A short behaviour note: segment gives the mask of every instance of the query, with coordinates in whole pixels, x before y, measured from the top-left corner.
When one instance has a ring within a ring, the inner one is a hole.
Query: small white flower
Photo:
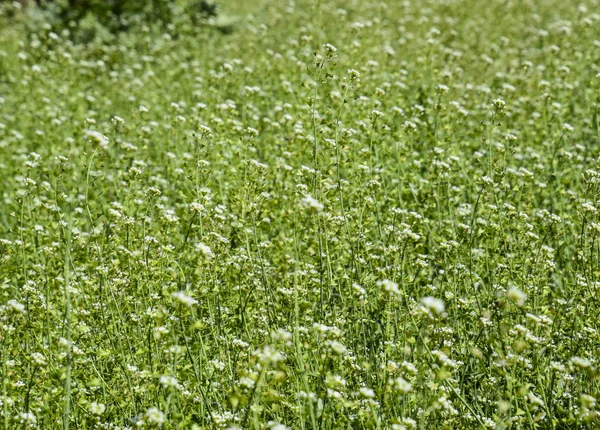
[[[215,255],[209,246],[202,243],[198,243],[195,248],[197,252],[201,253],[205,258],[210,259]]]
[[[316,212],[320,212],[324,209],[324,205],[320,203],[320,202],[311,196],[310,195],[306,195],[301,199],[300,204],[305,208],[307,208],[315,210]]]
[[[588,202],[584,202],[582,205],[582,209],[586,212],[593,214],[597,213],[597,209],[592,203]]]
[[[350,76],[351,80],[358,80],[360,77],[360,72],[354,69],[348,69],[348,73]]]
[[[281,361],[285,358],[283,354],[272,347],[267,345],[263,349],[262,351],[260,350],[255,351],[255,355],[259,356],[261,361],[265,363],[272,363],[274,364]]]
[[[149,423],[154,424],[160,427],[161,426],[165,423],[165,414],[161,411],[154,407],[150,407],[147,411],[144,416],[145,420]]]
[[[384,291],[393,296],[399,296],[401,295],[401,291],[399,289],[398,284],[388,279],[378,282],[378,286],[380,286]]]
[[[417,124],[411,121],[405,121],[402,126],[402,128],[410,132],[412,132],[416,131],[418,127]]]
[[[198,303],[199,302],[195,299],[187,295],[185,292],[179,291],[180,292],[176,292],[172,293],[172,297],[178,302],[186,306],[190,307]]]
[[[506,106],[506,102],[503,99],[497,98],[493,100],[492,105],[496,110],[502,110]]]
[[[580,401],[582,406],[587,409],[594,409],[596,405],[596,400],[593,396],[586,394],[581,394],[580,397]]]
[[[346,346],[341,343],[337,341],[332,341],[330,344],[331,349],[337,354],[340,355],[344,355],[348,352]]]
[[[34,425],[37,423],[37,419],[35,415],[31,412],[26,412],[28,413],[20,413],[19,415],[21,424],[25,424],[29,427]]]
[[[372,116],[375,118],[382,118],[384,115],[381,111],[377,110],[373,110],[372,112]]]
[[[111,120],[115,125],[121,124],[121,125],[125,123],[125,121],[122,117],[118,116],[114,116]]]
[[[200,133],[203,135],[211,135],[212,133],[212,129],[209,127],[205,125],[200,125],[199,128]]]
[[[363,397],[368,398],[373,398],[375,397],[375,393],[371,388],[365,387],[361,387],[359,390],[359,392]]]
[[[439,299],[429,296],[421,298],[421,305],[430,312],[435,315],[442,315],[445,311],[445,306],[443,301]]]
[[[577,367],[581,369],[588,368],[590,368],[592,365],[591,361],[585,358],[583,358],[576,356],[577,357],[573,357],[570,361],[571,366]]]
[[[172,376],[164,375],[160,377],[159,381],[161,385],[165,388],[178,388],[179,384],[176,378]]]
[[[85,134],[88,139],[92,142],[98,144],[100,147],[105,148],[108,146],[109,140],[106,136],[101,133],[97,131],[92,130],[88,130]]]
[[[274,422],[273,423],[272,421],[268,423],[270,430],[290,430],[290,428],[280,423]]]
[[[164,335],[169,333],[169,331],[166,327],[162,326],[158,326],[160,327],[155,327],[153,330],[153,335],[154,339],[158,340],[159,339]]]
[[[512,287],[507,291],[506,295],[508,299],[514,302],[519,307],[520,307],[524,306],[526,299],[526,294],[520,290],[514,287]]]
[[[567,123],[563,123],[562,126],[562,130],[566,132],[572,132],[574,131],[574,127]]]
[[[402,377],[398,377],[398,378],[390,380],[389,384],[392,388],[393,389],[403,394],[405,394],[409,393],[412,389],[412,384],[411,384],[403,378]]]
[[[90,414],[91,413],[94,415],[101,415],[105,412],[106,408],[105,404],[99,403],[94,402],[89,405]]]
[[[480,181],[484,184],[489,185],[493,185],[494,183],[493,179],[488,176],[484,176],[480,178]]]
[[[43,354],[36,352],[31,354],[31,357],[34,362],[39,365],[43,365],[47,364],[46,360]]]
[[[12,299],[7,302],[8,306],[13,310],[18,313],[25,313],[25,305],[22,304]]]
[[[337,48],[331,44],[328,43],[324,45],[325,50],[330,53],[335,53],[337,50]]]

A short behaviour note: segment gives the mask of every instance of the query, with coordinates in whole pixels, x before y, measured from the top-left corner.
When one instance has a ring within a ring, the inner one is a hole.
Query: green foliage
[[[178,3],[173,0],[145,0],[123,1],[97,0],[50,0],[15,8],[5,6],[5,14],[13,16],[20,10],[26,15],[25,20],[29,31],[33,33],[42,31],[49,26],[57,33],[67,29],[73,40],[79,43],[88,43],[97,37],[107,43],[114,39],[113,35],[126,31],[142,31],[146,26],[158,27],[163,30],[176,24],[188,23],[195,26],[205,26],[209,24],[209,20],[213,20],[217,28],[228,33],[234,28],[226,21],[236,22],[226,18],[218,20],[218,7],[215,2],[206,0],[194,0]]]
[[[599,427],[600,153],[600,19],[597,0],[569,1],[440,0],[406,1],[301,0],[280,2],[231,0],[217,13],[200,5],[194,22],[185,4],[176,4],[166,24],[131,2],[132,12],[87,14],[64,24],[60,9],[20,8],[8,2],[0,5],[0,411],[0,429],[186,428],[303,429],[594,429]],[[226,16],[245,16],[226,37]]]

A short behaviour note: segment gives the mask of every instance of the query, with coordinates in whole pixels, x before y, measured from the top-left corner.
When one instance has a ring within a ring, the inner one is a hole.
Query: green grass
[[[20,13],[9,17],[10,4],[1,4],[0,27],[0,428],[80,429],[173,428],[326,429],[598,428],[600,265],[600,119],[600,18],[597,0],[329,1],[298,1],[229,3],[224,10],[240,18],[231,34],[192,24],[184,15],[169,29],[152,22],[145,28],[81,45]]]

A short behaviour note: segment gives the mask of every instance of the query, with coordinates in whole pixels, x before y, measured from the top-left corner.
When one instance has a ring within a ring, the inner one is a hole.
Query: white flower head
[[[337,48],[331,44],[327,43],[328,44],[324,44],[324,47],[327,52],[332,54],[336,52],[337,50]]]
[[[117,125],[121,124],[121,125],[125,123],[125,121],[122,117],[118,116],[113,116],[111,120],[113,123],[113,124]]]
[[[85,134],[89,141],[93,143],[98,144],[100,147],[105,148],[108,146],[109,141],[108,137],[97,131],[92,130],[88,130]]]
[[[524,305],[527,297],[525,293],[518,289],[514,287],[512,287],[507,291],[506,295],[508,299],[512,301],[519,307],[525,306]]]
[[[266,364],[271,363],[275,364],[280,361],[281,361],[285,358],[283,354],[271,346],[267,345],[261,350],[257,350],[254,354],[258,356],[261,361]]]
[[[367,398],[374,398],[375,396],[375,391],[370,388],[366,387],[362,387],[359,389],[359,393],[360,393],[362,397]]]
[[[159,381],[161,385],[165,388],[179,388],[179,384],[176,378],[172,376],[164,375],[160,377]]]
[[[346,346],[341,343],[337,341],[332,341],[330,344],[332,351],[339,355],[346,355],[347,351],[347,350]]]
[[[172,298],[176,301],[183,305],[190,307],[191,307],[198,303],[199,302],[195,299],[189,296],[184,292],[183,291],[180,291],[172,293]]]
[[[571,368],[587,369],[592,367],[592,362],[588,359],[576,356],[572,358],[571,359],[569,363]]]
[[[354,69],[348,69],[348,75],[350,76],[351,80],[358,80],[360,77],[360,72]]]
[[[89,405],[90,414],[91,413],[94,415],[101,415],[105,412],[106,408],[105,404],[99,403],[94,402]]]
[[[25,305],[16,301],[12,299],[8,301],[7,304],[11,309],[17,313],[25,313]]]
[[[161,427],[165,422],[165,414],[157,408],[156,407],[152,407],[148,409],[144,415],[146,422],[157,425],[159,427]]]
[[[420,302],[422,307],[430,313],[435,316],[443,316],[445,313],[445,306],[444,302],[440,299],[428,296],[422,298]]]
[[[272,421],[268,422],[268,427],[269,425],[270,430],[290,430],[290,428],[278,422],[277,422]]]
[[[315,210],[316,212],[320,212],[324,209],[324,205],[318,201],[318,200],[311,196],[307,194],[301,199],[300,203],[302,207],[309,209]]]
[[[201,253],[206,259],[210,259],[215,255],[209,246],[203,243],[198,243],[195,248],[197,252]]]
[[[502,110],[506,106],[506,102],[503,99],[497,98],[493,100],[492,105],[496,110]]]
[[[574,131],[574,127],[567,123],[563,123],[562,126],[562,130],[569,133]]]
[[[390,280],[384,279],[376,284],[380,287],[387,293],[391,296],[395,296],[398,297],[401,295],[401,291],[400,291],[397,283]]]
[[[394,390],[402,394],[406,394],[410,392],[412,389],[412,384],[411,384],[403,378],[401,377],[397,377],[399,378],[389,380],[389,384],[392,388]]]

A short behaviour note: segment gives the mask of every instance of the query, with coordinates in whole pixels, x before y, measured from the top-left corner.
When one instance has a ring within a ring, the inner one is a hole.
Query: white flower
[[[593,396],[586,394],[581,394],[580,397],[580,401],[583,407],[587,409],[593,409],[596,405],[596,400]]]
[[[350,76],[351,80],[358,80],[360,77],[360,72],[354,69],[348,69],[348,73]]]
[[[176,292],[172,293],[172,295],[173,299],[186,306],[190,307],[198,303],[198,301],[191,297],[186,294],[185,292],[179,291],[180,292]]]
[[[108,146],[109,140],[106,136],[101,133],[97,131],[91,130],[89,130],[85,132],[86,137],[92,142],[98,144],[100,147],[105,148]]]
[[[120,124],[124,124],[125,122],[125,121],[122,117],[118,116],[114,116],[111,120],[115,125]]]
[[[402,127],[408,131],[412,131],[413,132],[417,130],[417,124],[411,121],[405,121],[402,126]]]
[[[388,279],[378,282],[378,286],[382,287],[384,291],[388,293],[393,296],[399,296],[401,295],[401,291],[399,289],[398,284]]]
[[[165,388],[178,388],[179,384],[176,378],[172,376],[164,375],[160,377],[159,381],[161,385]]]
[[[335,53],[337,50],[337,48],[331,44],[328,43],[324,45],[325,50],[330,53]]]
[[[286,342],[292,339],[292,333],[284,329],[280,328],[275,332],[271,332],[271,337],[275,340],[282,341]]]
[[[106,408],[105,404],[99,403],[94,402],[89,405],[90,414],[91,413],[94,415],[101,415],[105,412]]]
[[[587,359],[576,356],[571,359],[570,362],[571,365],[574,366],[581,368],[581,369],[586,368],[590,368],[592,365],[591,361]]]
[[[169,333],[169,331],[166,327],[162,326],[158,326],[160,327],[155,327],[153,330],[153,335],[154,339],[158,340],[159,339],[164,335]]]
[[[155,424],[160,427],[161,426],[165,423],[165,416],[163,412],[158,409],[154,407],[150,407],[147,411],[144,416],[145,418],[148,423]]]
[[[43,354],[36,352],[31,354],[31,357],[34,362],[39,365],[43,365],[47,364],[46,360]]]
[[[271,421],[268,424],[269,428],[272,430],[289,430],[290,428],[280,423]]]
[[[511,287],[507,292],[506,294],[507,298],[514,302],[515,302],[516,305],[520,307],[524,306],[526,299],[526,294],[520,290],[514,287]]]
[[[341,343],[337,341],[332,341],[330,344],[331,350],[340,355],[344,355],[347,353],[347,349],[346,346]]]
[[[197,252],[202,253],[205,258],[210,259],[214,256],[214,254],[209,246],[202,243],[198,243],[195,248]]]
[[[373,110],[372,113],[373,117],[378,118],[382,118],[384,115],[381,111],[377,110]]]
[[[24,305],[20,303],[15,300],[9,300],[7,303],[15,312],[20,313],[24,313],[25,311],[25,305]]]
[[[398,378],[390,380],[389,383],[392,388],[397,391],[403,394],[405,394],[409,393],[412,389],[412,384],[411,384],[403,378],[402,377],[398,377]]]
[[[574,131],[574,127],[567,123],[563,123],[562,126],[563,131],[568,132],[572,132]]]
[[[312,209],[318,212],[320,212],[324,209],[324,205],[322,204],[317,200],[311,196],[310,195],[306,195],[301,199],[300,204],[305,208],[307,208]]]
[[[284,355],[272,347],[267,345],[263,349],[262,351],[259,350],[255,351],[255,355],[259,356],[262,362],[267,363],[276,363],[284,359]]]
[[[430,312],[435,315],[442,315],[445,311],[445,306],[443,301],[439,299],[429,296],[421,298],[421,305]]]
[[[506,103],[503,99],[497,98],[498,99],[494,99],[492,103],[493,107],[498,110],[502,110],[506,105]]]
[[[26,412],[28,413],[20,413],[19,415],[21,424],[26,424],[29,426],[35,425],[37,423],[37,419],[35,415],[31,412]]]
[[[363,397],[368,398],[374,398],[375,396],[375,392],[371,389],[367,387],[361,387],[359,390],[359,392]]]
[[[212,129],[209,127],[205,125],[200,125],[199,127],[199,131],[204,135],[211,135],[212,133]]]
[[[586,212],[590,212],[588,213],[594,214],[597,212],[597,208],[591,203],[589,202],[585,202],[583,203],[582,204],[582,209]]]

